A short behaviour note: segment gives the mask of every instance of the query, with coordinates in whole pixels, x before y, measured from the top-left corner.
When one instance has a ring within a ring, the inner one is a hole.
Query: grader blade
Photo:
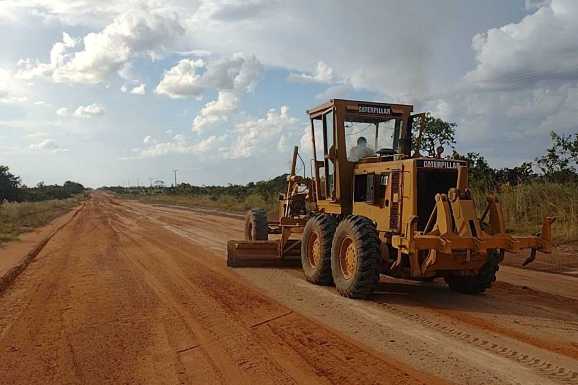
[[[279,244],[279,240],[259,241],[240,241],[230,240],[227,245],[227,265],[230,267],[274,267],[299,266],[301,262],[300,258],[293,254],[286,256],[281,256]]]

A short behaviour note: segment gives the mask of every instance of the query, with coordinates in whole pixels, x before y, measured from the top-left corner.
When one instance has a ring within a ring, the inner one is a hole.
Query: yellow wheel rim
[[[308,250],[309,261],[311,266],[316,267],[320,263],[321,257],[321,243],[318,234],[314,232],[309,239]]]
[[[340,249],[339,256],[340,268],[343,276],[346,280],[350,280],[354,275],[356,271],[357,267],[357,254],[355,246],[353,240],[350,238],[345,238],[342,243]]]

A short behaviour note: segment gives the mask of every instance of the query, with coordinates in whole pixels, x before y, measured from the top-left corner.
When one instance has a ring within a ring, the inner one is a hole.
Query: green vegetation
[[[456,143],[455,138],[455,129],[458,125],[453,122],[446,122],[427,113],[424,118],[424,122],[425,126],[422,132],[421,139],[416,138],[412,143],[412,147],[413,153],[420,153],[432,157],[436,156],[436,149],[440,146],[449,146],[453,149]],[[414,135],[420,136],[416,132]]]
[[[21,184],[20,178],[10,173],[8,167],[0,165],[0,243],[17,238],[19,234],[44,225],[68,211],[79,203],[84,197],[85,188],[81,184],[69,181],[61,185],[47,185],[40,183],[35,187],[28,187]]]
[[[42,182],[38,183],[35,187],[28,187],[22,184],[20,178],[11,173],[8,167],[0,165],[0,202],[35,202],[58,199],[67,199],[72,197],[85,191],[85,187],[79,183],[68,181],[61,185],[47,185]]]
[[[483,210],[488,193],[497,192],[502,205],[508,230],[514,233],[527,234],[535,233],[539,230],[545,216],[556,216],[556,222],[553,228],[555,239],[559,242],[578,240],[578,134],[570,135],[559,135],[552,132],[552,145],[542,157],[511,168],[493,169],[481,154],[475,153],[460,154],[455,151],[448,158],[467,160],[470,166],[470,185],[479,209]],[[182,206],[213,208],[241,212],[253,207],[266,208],[271,218],[277,216],[278,194],[286,190],[286,175],[282,175],[271,180],[244,185],[212,186],[192,186],[188,184],[181,184],[174,188],[135,188],[111,187],[107,189],[128,197],[150,203],[184,205]],[[455,123],[448,123],[427,115],[426,127],[419,150],[435,157],[435,149],[441,145],[454,145]],[[414,150],[418,146],[414,142]]]
[[[572,183],[545,183],[536,181],[513,186],[507,185],[502,186],[498,195],[502,206],[507,227],[510,232],[521,234],[533,234],[539,231],[545,216],[553,216],[557,218],[553,226],[553,235],[556,242],[565,242],[578,240],[578,184]],[[487,193],[480,190],[473,190],[475,199],[478,206],[484,206]],[[482,211],[483,207],[479,207]]]
[[[146,203],[165,204],[173,204],[191,207],[199,207],[221,209],[236,212],[243,212],[254,207],[261,207],[266,209],[271,217],[276,216],[279,193],[286,191],[286,185],[287,173],[267,181],[251,182],[246,185],[210,186],[194,186],[185,183],[179,185],[175,188],[153,187],[106,187],[107,190],[120,194],[127,198],[138,199]]]
[[[74,207],[78,205],[83,198],[81,195],[77,197],[59,200],[51,200],[39,202],[23,202],[5,203],[0,206],[0,243],[16,239],[19,234],[26,232],[47,224],[59,216],[67,212]]]
[[[125,193],[124,197],[131,199],[137,199],[143,202],[154,204],[177,205],[189,207],[199,207],[213,209],[218,209],[233,212],[243,213],[248,209],[256,207],[265,208],[271,217],[275,217],[276,213],[277,201],[270,199],[264,199],[260,194],[252,194],[242,197],[237,198],[228,194],[224,194],[220,196],[197,195],[181,194],[183,193],[176,194],[168,192],[163,192],[150,194],[141,190],[140,192],[134,191],[130,193]]]

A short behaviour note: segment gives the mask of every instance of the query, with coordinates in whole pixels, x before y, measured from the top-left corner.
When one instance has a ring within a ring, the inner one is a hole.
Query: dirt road
[[[420,284],[398,281],[382,281],[379,292],[370,301],[354,301],[337,296],[334,289],[306,284],[299,269],[226,269],[224,247],[227,239],[241,237],[240,220],[228,217],[146,205],[95,195],[66,227],[56,235],[28,268],[0,296],[0,383],[12,384],[382,384],[578,384],[578,278],[507,268],[499,274],[502,281],[484,296],[472,297],[450,293],[442,283]]]

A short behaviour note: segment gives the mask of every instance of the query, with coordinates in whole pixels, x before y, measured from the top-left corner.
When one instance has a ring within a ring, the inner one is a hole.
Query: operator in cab
[[[357,145],[352,147],[349,152],[348,160],[352,162],[356,162],[363,158],[375,155],[374,150],[367,146],[367,138],[360,136],[357,140]]]

